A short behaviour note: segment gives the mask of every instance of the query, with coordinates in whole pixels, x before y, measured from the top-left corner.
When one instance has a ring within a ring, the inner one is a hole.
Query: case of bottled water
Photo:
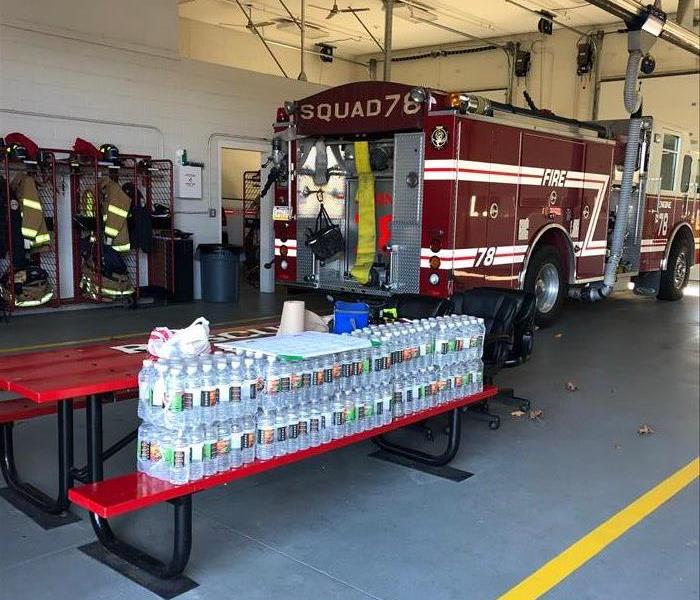
[[[441,317],[369,326],[349,334],[372,342],[371,348],[294,361],[241,350],[228,354],[221,352],[202,357],[174,357],[168,360],[144,360],[138,379],[139,392],[138,415],[142,419],[137,442],[137,470],[178,485],[251,464],[254,460],[266,461],[388,425],[393,421],[481,391],[483,386],[482,352],[485,329],[483,320],[459,314]]]

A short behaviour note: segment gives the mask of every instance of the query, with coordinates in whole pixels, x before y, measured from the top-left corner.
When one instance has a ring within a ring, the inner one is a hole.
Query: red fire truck
[[[412,293],[445,298],[470,287],[489,286],[527,289],[537,294],[538,321],[545,325],[557,315],[567,294],[575,295],[603,279],[620,188],[628,120],[583,123],[541,111],[522,109],[459,93],[447,93],[395,83],[368,81],[328,89],[279,109],[275,129],[281,175],[274,186],[275,275],[279,283],[358,295],[389,296]],[[691,153],[688,134],[644,116],[624,246],[616,283],[665,300],[679,300],[700,250],[700,203],[698,199],[698,156]],[[354,160],[358,141],[368,142],[374,197],[373,215],[375,252],[367,282],[353,276],[359,246],[366,242],[368,208],[357,201],[360,176]],[[321,203],[342,246],[332,257],[321,261],[306,241],[319,229],[317,220]]]

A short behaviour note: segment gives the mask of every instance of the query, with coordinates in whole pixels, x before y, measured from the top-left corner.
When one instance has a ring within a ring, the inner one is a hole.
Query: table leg
[[[50,515],[62,515],[68,510],[70,503],[68,499],[68,490],[72,487],[73,481],[72,475],[73,457],[73,409],[72,400],[63,400],[58,403],[57,412],[58,438],[58,492],[55,500],[29,483],[23,482],[18,474],[14,454],[14,423],[7,423],[0,426],[0,469],[9,488],[16,494],[31,505]]]
[[[171,557],[166,563],[119,539],[114,533],[108,520],[91,513],[90,517],[92,526],[99,541],[106,549],[132,565],[160,579],[170,579],[178,576],[184,571],[190,556],[192,541],[192,498],[190,494],[170,501],[174,508],[174,522],[173,549]],[[93,396],[88,399],[87,416],[88,465],[92,481],[97,482],[103,480],[103,462],[104,464],[102,405],[100,396]]]
[[[441,467],[447,465],[457,454],[461,440],[461,416],[459,408],[454,408],[449,415],[448,438],[448,443],[447,447],[443,453],[435,455],[388,441],[384,435],[376,436],[373,440],[376,445],[387,452],[401,456],[422,464],[434,467]]]

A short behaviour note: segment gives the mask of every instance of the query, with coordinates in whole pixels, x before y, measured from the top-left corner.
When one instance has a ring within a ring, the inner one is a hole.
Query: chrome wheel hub
[[[687,271],[687,260],[685,252],[680,252],[678,256],[675,264],[673,277],[674,283],[674,287],[677,289],[681,289],[685,282]]]
[[[546,263],[540,267],[535,280],[534,288],[537,310],[541,313],[547,313],[553,309],[559,296],[560,284],[558,271],[554,265],[550,263]]]

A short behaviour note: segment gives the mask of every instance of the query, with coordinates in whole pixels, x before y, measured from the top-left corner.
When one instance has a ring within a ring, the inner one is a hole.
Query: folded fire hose
[[[358,204],[358,237],[356,257],[355,263],[351,270],[351,275],[362,284],[367,284],[370,279],[370,271],[374,262],[376,247],[375,192],[375,181],[370,164],[369,145],[367,141],[354,142],[355,166],[358,178],[358,186],[355,200]]]

